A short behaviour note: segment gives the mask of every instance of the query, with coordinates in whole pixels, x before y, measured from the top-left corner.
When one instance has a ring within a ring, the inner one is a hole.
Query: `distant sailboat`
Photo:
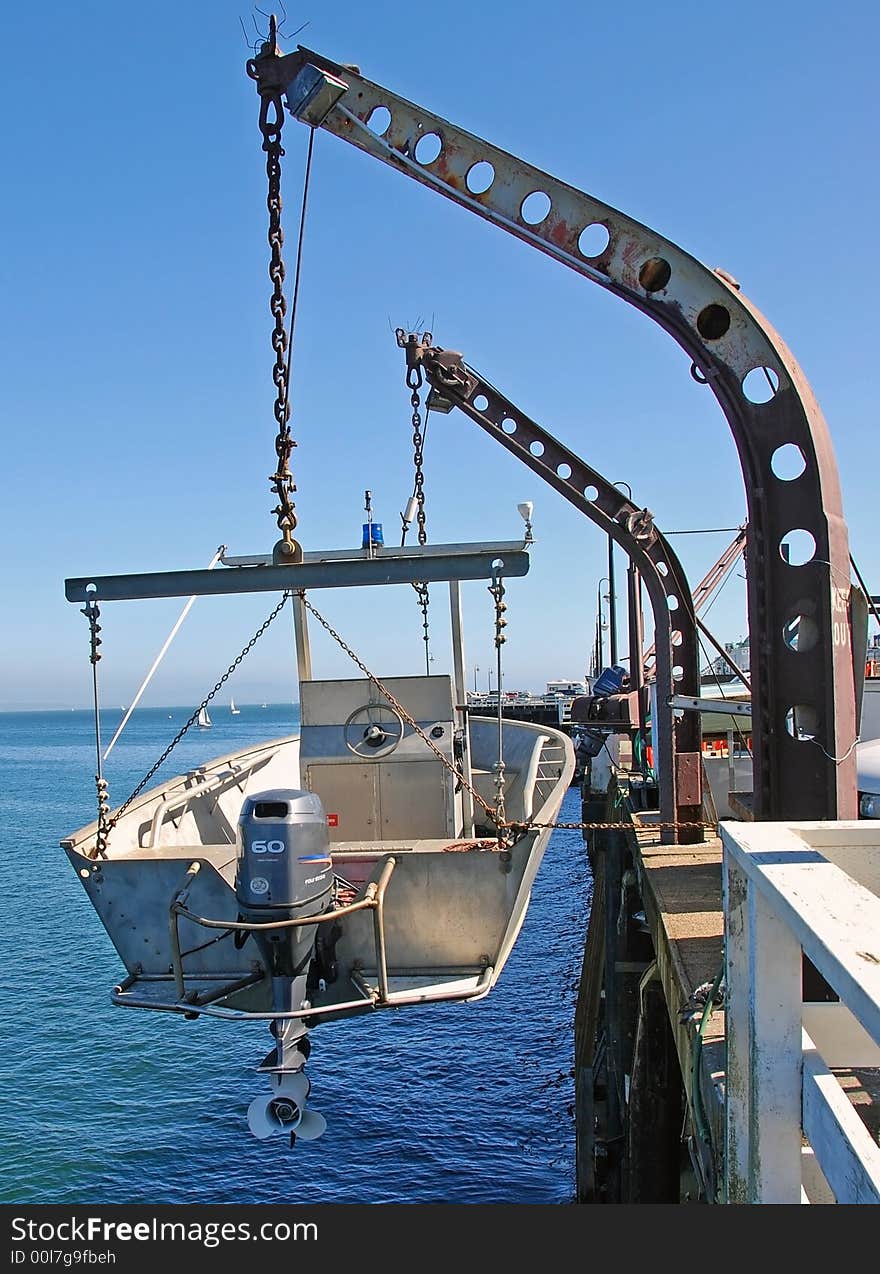
[[[206,708],[200,708],[197,723],[200,728],[208,728],[213,725]]]
[[[230,698],[230,711],[232,715],[237,715],[241,711],[235,706],[234,699]]]

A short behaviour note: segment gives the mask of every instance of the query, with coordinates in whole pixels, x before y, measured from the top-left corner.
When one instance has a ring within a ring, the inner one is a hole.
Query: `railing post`
[[[749,1007],[751,1050],[751,1066],[749,1154],[750,1202],[799,1204],[801,1200],[801,1124],[803,1056],[802,1049],[802,954],[800,944],[757,886],[751,885],[748,899],[750,957]]]
[[[723,876],[723,906],[725,918],[725,1149],[723,1202],[729,1204],[747,1203],[748,1199],[750,1080],[751,1041],[748,990],[751,981],[747,937],[747,907],[748,881],[729,854],[725,852]]]

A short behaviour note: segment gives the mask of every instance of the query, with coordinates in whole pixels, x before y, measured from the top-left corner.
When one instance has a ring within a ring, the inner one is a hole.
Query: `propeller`
[[[251,1131],[258,1139],[264,1140],[276,1133],[292,1133],[299,1139],[309,1141],[319,1138],[327,1128],[327,1121],[319,1112],[306,1109],[306,1101],[311,1088],[310,1082],[302,1070],[283,1074],[272,1080],[272,1093],[253,1098],[248,1108],[248,1124]]]

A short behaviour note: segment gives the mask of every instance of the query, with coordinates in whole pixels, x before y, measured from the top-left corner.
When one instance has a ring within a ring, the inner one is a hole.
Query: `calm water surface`
[[[318,1027],[312,1034],[311,1104],[329,1120],[323,1138],[291,1148],[281,1136],[259,1143],[246,1129],[247,1104],[266,1084],[254,1071],[272,1043],[265,1023],[241,1024],[116,1008],[108,996],[125,971],[57,842],[95,817],[95,749],[91,712],[0,713],[0,749],[5,777],[0,798],[4,834],[0,870],[0,1011],[5,1044],[2,1060],[5,1117],[0,1135],[0,1201],[7,1203],[126,1204],[572,1202],[574,1197],[573,1014],[592,885],[580,832],[554,831],[537,878],[523,931],[495,991],[478,1003],[421,1006]],[[295,706],[242,704],[236,717],[225,706],[212,707],[213,729],[189,731],[151,785],[219,754],[299,729]],[[122,803],[192,712],[192,708],[138,709],[105,764],[113,806]],[[580,813],[577,791],[568,791],[559,821],[576,821]],[[101,718],[105,747],[123,714],[117,709]]]

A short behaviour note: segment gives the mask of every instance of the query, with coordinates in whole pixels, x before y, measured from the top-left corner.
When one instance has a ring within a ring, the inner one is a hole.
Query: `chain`
[[[442,753],[390,691],[377,678],[351,649],[340,635],[306,598],[304,592],[300,591],[299,595],[303,604],[371,682],[388,701],[397,714],[413,729],[442,763],[468,791],[473,798],[499,828],[499,840],[503,824],[503,812],[500,817],[467,780],[463,774]]]
[[[407,385],[411,388],[413,457],[414,465],[414,494],[417,504],[418,544],[423,545],[427,543],[423,465],[424,441],[421,425],[419,388],[422,382],[421,367],[407,370]]]
[[[498,744],[498,757],[493,769],[495,775],[496,807],[502,820],[504,819],[504,777],[505,767],[502,748],[502,705],[501,648],[506,639],[504,632],[507,622],[504,617],[507,607],[504,601],[505,590],[501,574],[495,574],[488,589],[495,602],[495,636],[499,725]]]
[[[699,822],[683,822],[673,821],[651,822],[641,827],[631,823],[613,822],[559,822],[541,823],[530,821],[524,823],[508,822],[505,827],[524,831],[532,828],[545,829],[580,830],[608,830],[629,827],[641,831],[693,829],[711,830],[717,832],[718,827],[717,823]]]
[[[506,637],[503,631],[507,625],[507,621],[504,617],[507,610],[507,606],[503,599],[506,591],[502,580],[500,576],[494,579],[488,590],[492,595],[495,601],[495,643],[496,649],[500,649],[501,645],[506,642]]]
[[[107,781],[103,778],[97,674],[97,665],[102,656],[98,649],[102,643],[98,634],[101,632],[99,605],[94,598],[88,598],[81,612],[88,619],[90,636],[90,661],[93,673],[93,693],[95,725],[96,752],[97,756],[95,781],[97,794],[98,824],[96,839],[96,854],[105,858],[110,829],[112,824],[109,818],[110,808],[109,791]]]
[[[159,758],[116,812],[112,818],[107,821],[107,834],[115,826],[122,815],[129,807],[166,760],[177,745],[197,720],[201,711],[205,709],[281,611],[292,593],[288,589],[257,631],[196,709]],[[103,846],[106,850],[106,836]]]
[[[269,478],[279,504],[273,509],[285,545],[293,552],[293,532],[298,522],[291,494],[296,488],[289,467],[290,454],[296,444],[291,435],[290,426],[288,339],[286,328],[286,302],[284,294],[285,267],[282,256],[283,243],[281,181],[281,158],[285,153],[281,144],[284,109],[282,96],[262,96],[259,126],[263,137],[268,185],[267,205],[269,214],[268,240],[270,247],[269,275],[272,282],[270,308],[274,321],[271,342],[275,355],[273,378],[276,390],[274,413],[277,425],[275,445],[277,460],[275,473]]]
[[[423,469],[424,441],[420,411],[420,398],[419,389],[422,384],[422,371],[419,364],[407,368],[406,383],[411,390],[413,459],[414,465],[414,497],[417,507],[416,517],[418,528],[417,536],[419,545],[424,546],[427,541]],[[426,674],[430,675],[430,640],[428,610],[429,606],[429,589],[426,583],[413,583],[422,613],[423,639],[425,644]],[[421,339],[423,343],[431,344],[431,333],[424,333]]]
[[[610,830],[633,825],[619,822],[553,822],[541,823],[530,820],[526,822],[505,821],[504,816],[488,804],[463,775],[434,744],[395,697],[366,666],[331,625],[306,598],[304,591],[299,591],[299,596],[304,606],[388,701],[397,714],[414,730],[441,762],[469,792],[475,801],[497,826],[499,843],[511,843],[519,835],[532,829],[591,830]],[[652,822],[645,830],[660,830],[686,828],[695,828],[717,830],[717,824],[701,822]]]

